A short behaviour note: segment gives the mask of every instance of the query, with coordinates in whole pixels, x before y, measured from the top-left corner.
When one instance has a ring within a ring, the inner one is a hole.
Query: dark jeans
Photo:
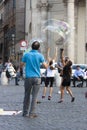
[[[18,83],[20,75],[18,72],[15,78],[15,85],[18,85]]]
[[[77,76],[81,79],[79,80],[78,79],[78,78],[74,76],[73,79],[73,84],[75,88],[76,86],[76,81],[80,81],[82,82],[82,85],[81,85],[83,88],[83,77],[81,76]]]
[[[30,114],[34,114],[35,112],[36,101],[37,97],[41,82],[41,78],[26,78],[25,81],[24,85],[25,91],[24,99],[23,106],[23,115],[24,115],[28,114],[28,110],[30,110],[29,113]],[[30,97],[32,94],[32,99],[30,104]]]

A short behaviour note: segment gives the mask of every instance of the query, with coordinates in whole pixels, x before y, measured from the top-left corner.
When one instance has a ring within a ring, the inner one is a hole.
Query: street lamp
[[[15,53],[15,34],[12,34],[12,54],[14,57]]]

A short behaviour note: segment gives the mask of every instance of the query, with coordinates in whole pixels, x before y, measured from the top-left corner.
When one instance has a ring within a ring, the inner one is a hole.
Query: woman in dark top
[[[75,98],[72,93],[71,88],[70,90],[71,77],[72,71],[71,67],[72,65],[72,61],[68,60],[70,61],[67,61],[67,62],[63,68],[62,81],[60,89],[61,93],[61,97],[59,102],[57,103],[59,103],[63,102],[64,92],[65,86],[66,88],[66,89],[70,95],[71,97],[71,102],[74,102]]]

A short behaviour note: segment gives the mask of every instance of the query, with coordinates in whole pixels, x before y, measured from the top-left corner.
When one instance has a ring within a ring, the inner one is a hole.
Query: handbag
[[[6,74],[7,78],[10,78],[11,76],[9,72],[7,71],[9,70],[6,70]]]

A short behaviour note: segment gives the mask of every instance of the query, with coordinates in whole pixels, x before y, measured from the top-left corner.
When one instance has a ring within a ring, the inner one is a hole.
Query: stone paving
[[[71,103],[71,99],[69,95],[65,92],[64,102],[62,103],[58,103],[60,96],[61,95],[57,93],[59,88],[55,87],[54,88],[52,100],[50,102],[47,98],[48,98],[48,91],[45,99],[43,99],[41,98],[43,89],[43,85],[42,85],[39,92],[38,99],[38,100],[42,102],[39,104],[37,104],[36,111],[38,115],[38,117],[33,119],[22,117],[22,113],[21,113],[17,115],[4,115],[0,116],[0,130],[87,130],[87,100],[85,97],[85,92],[87,91],[87,87],[84,86],[83,88],[71,88],[75,96],[75,102]],[[20,81],[19,86],[15,86],[13,81],[11,81],[11,82],[8,86],[4,86],[0,85],[0,108],[2,108],[5,110],[22,110],[23,101],[24,93],[23,81]]]

